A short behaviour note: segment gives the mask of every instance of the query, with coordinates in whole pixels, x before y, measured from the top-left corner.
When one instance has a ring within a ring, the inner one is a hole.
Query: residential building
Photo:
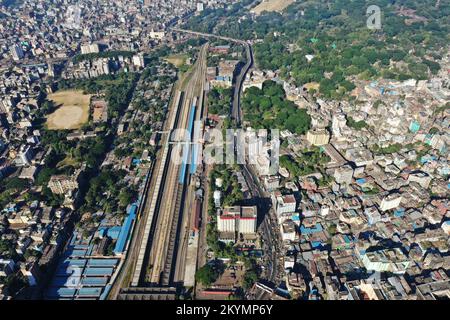
[[[325,129],[313,129],[308,131],[306,136],[307,140],[311,145],[316,146],[320,146],[328,144],[329,140],[330,140],[330,136],[329,132]]]

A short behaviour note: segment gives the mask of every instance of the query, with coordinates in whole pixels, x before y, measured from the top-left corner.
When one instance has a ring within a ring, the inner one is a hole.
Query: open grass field
[[[57,110],[48,116],[46,124],[48,129],[52,130],[75,129],[79,128],[89,120],[89,107],[91,95],[86,95],[80,90],[68,90],[66,91],[59,91],[48,96],[48,99],[52,101],[57,106]]]
[[[273,11],[280,12],[286,8],[288,6],[294,2],[294,0],[263,0],[261,3],[252,9],[251,8],[251,12],[256,14],[258,15],[262,13],[264,11],[271,12]]]
[[[176,55],[171,55],[164,58],[166,61],[172,64],[176,67],[178,68],[185,64],[187,57],[186,55],[178,54],[174,54]]]
[[[79,167],[81,165],[77,162],[78,161],[71,156],[72,155],[67,155],[67,157],[63,159],[63,160],[58,163],[56,167],[59,169],[69,166],[75,167]]]

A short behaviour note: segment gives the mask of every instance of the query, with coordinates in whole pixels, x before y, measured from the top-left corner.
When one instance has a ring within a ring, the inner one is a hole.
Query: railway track
[[[177,244],[178,247],[176,261],[174,265],[174,283],[179,284],[184,283],[186,274],[187,253],[191,227],[191,215],[195,213],[193,208],[196,188],[191,182],[190,185],[188,179],[189,175],[185,176],[186,182],[183,194],[182,208],[180,214],[180,221]],[[209,45],[208,43],[201,48],[199,56],[199,71],[196,79],[195,88],[199,89],[196,93],[197,99],[196,107],[194,115],[194,121],[202,120],[204,116],[204,87],[206,78],[207,58],[207,52]],[[195,140],[202,135],[202,128],[197,128],[198,133],[195,128],[192,131],[193,142],[199,142]],[[198,156],[199,149],[203,147],[198,145],[192,149],[192,161],[196,161]],[[192,175],[196,174],[197,166],[192,164],[187,166],[187,171]]]
[[[184,95],[181,91],[177,92],[174,106],[174,110],[169,116],[168,122],[165,128],[170,134],[163,134],[162,141],[165,141],[161,158],[158,169],[155,172],[155,179],[151,179],[151,186],[149,189],[149,193],[147,196],[147,202],[142,214],[143,224],[140,228],[135,245],[139,247],[139,250],[134,252],[133,257],[137,255],[136,260],[136,264],[134,268],[134,272],[131,284],[133,286],[138,286],[141,281],[145,262],[148,258],[147,251],[147,246],[150,245],[152,240],[150,236],[155,230],[155,225],[154,221],[158,218],[158,214],[160,199],[160,191],[161,187],[164,188],[163,179],[166,174],[166,169],[169,162],[168,160],[170,155],[170,146],[169,142],[171,129],[178,123],[180,107],[184,99]],[[149,194],[151,190],[153,194]]]
[[[182,206],[183,197],[184,189],[185,185],[179,184],[176,191],[175,205],[174,206],[175,214],[173,218],[170,230],[170,237],[168,245],[167,253],[164,265],[164,269],[161,278],[161,285],[168,285],[173,282],[174,266],[174,261],[176,260],[175,253],[178,247],[177,245],[179,236],[180,235],[178,231]]]
[[[206,45],[200,52],[199,59],[201,63],[194,65],[190,80],[185,86],[183,79],[174,86],[174,93],[161,136],[162,147],[146,184],[142,207],[139,211],[126,259],[118,280],[116,281],[113,299],[118,295],[120,288],[147,286],[166,286],[178,281],[179,277],[175,278],[180,269],[184,269],[185,258],[179,252],[185,246],[182,233],[186,219],[185,214],[184,196],[186,197],[186,183],[179,184],[177,180],[179,173],[180,166],[169,160],[173,151],[173,147],[170,135],[174,129],[186,128],[192,99],[199,96],[202,101],[204,75],[206,71]],[[186,169],[186,182],[189,174]],[[199,86],[201,87],[201,91],[197,92]]]
[[[179,243],[183,236],[182,223],[184,220],[185,212],[184,199],[186,195],[189,173],[188,164],[183,162],[181,165],[169,160],[164,169],[164,174],[159,191],[161,194],[158,201],[159,208],[152,240],[149,257],[147,264],[148,266],[145,279],[148,284],[155,286],[166,286],[173,285],[177,271],[177,264],[183,264],[185,259],[178,257],[179,251],[179,247],[184,245]],[[197,114],[197,97],[203,92],[203,77],[206,67],[206,51],[204,46],[200,52],[197,62],[194,66],[191,78],[184,89],[184,99],[179,105],[178,113],[173,124],[172,129],[181,129],[192,128],[194,118],[191,116]],[[177,150],[169,142],[168,149],[168,154],[170,155]],[[197,92],[200,86],[202,92]],[[175,137],[175,142],[181,137]],[[188,155],[184,160],[189,159]]]
[[[148,263],[148,273],[145,281],[155,285],[160,285],[166,258],[169,250],[165,249],[170,245],[171,232],[168,232],[168,227],[172,225],[172,221],[174,218],[174,201],[164,201],[165,199],[177,199],[176,190],[179,166],[171,161],[170,160],[173,150],[173,146],[168,142],[167,147],[170,154],[168,158],[166,166],[164,169],[164,178],[161,183],[162,184],[161,193],[158,200],[158,213],[153,240],[150,248],[150,255]],[[183,108],[178,110],[178,113],[175,120],[173,128],[177,128],[182,127],[185,120],[186,111]],[[180,102],[180,106],[189,104],[189,98],[186,101]]]

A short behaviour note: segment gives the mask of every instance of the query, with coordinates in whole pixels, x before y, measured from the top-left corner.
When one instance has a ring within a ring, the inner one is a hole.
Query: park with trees
[[[291,101],[287,100],[285,92],[281,84],[268,80],[263,83],[262,89],[251,87],[245,92],[242,102],[242,106],[244,114],[244,121],[248,122],[249,126],[255,129],[273,129],[288,130],[294,133],[303,134],[310,128],[311,119],[306,110],[307,109],[300,109],[296,104]]]

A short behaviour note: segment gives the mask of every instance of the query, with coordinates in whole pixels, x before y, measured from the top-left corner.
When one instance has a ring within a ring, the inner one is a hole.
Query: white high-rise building
[[[241,215],[239,219],[239,233],[246,234],[252,234],[256,233],[257,221],[257,209],[256,205],[251,207],[241,207]]]
[[[312,129],[314,130],[309,130],[307,133],[307,140],[311,145],[318,146],[326,145],[329,142],[330,138],[328,131],[325,129]]]
[[[150,32],[149,36],[153,39],[157,39],[162,40],[165,36],[165,32],[163,31],[154,31],[153,28]]]
[[[407,258],[399,248],[391,248],[393,249],[377,250],[379,251],[368,252],[360,255],[361,260],[367,270],[381,272],[390,272],[396,274],[404,274],[406,271],[410,263],[409,259]]]
[[[145,63],[144,56],[141,52],[140,54],[134,55],[133,58],[133,65],[137,66],[138,67],[143,68],[145,67]]]
[[[240,215],[240,210],[241,210],[240,206],[236,206],[232,207],[225,207],[221,214],[219,211],[217,218],[217,227],[219,232],[236,232],[237,230],[238,224],[237,226],[237,221]]]
[[[75,29],[79,29],[81,26],[81,19],[82,11],[79,5],[69,5],[67,9],[65,17],[66,17],[65,26],[68,28]]]
[[[346,165],[339,167],[335,170],[334,175],[334,177],[337,183],[342,184],[350,184],[352,180],[353,176],[353,168],[349,165]]]
[[[232,207],[225,207],[221,213],[219,210],[217,217],[217,227],[219,232],[226,233],[233,233],[252,234],[256,233],[257,221],[257,206],[234,206]]]
[[[95,53],[99,53],[100,51],[99,45],[94,43],[95,44],[87,44],[81,45],[81,53],[84,54]]]
[[[19,154],[20,160],[20,165],[28,165],[31,163],[32,155],[32,151],[30,146],[22,146],[21,150]]]
[[[9,275],[14,272],[15,263],[14,260],[10,259],[6,259],[0,258],[0,275],[1,277],[5,277]]]
[[[430,184],[432,179],[430,175],[424,172],[414,172],[416,173],[411,173],[408,177],[408,182],[417,182],[421,187],[425,188],[425,189],[429,187]]]
[[[291,241],[295,241],[296,233],[295,229],[296,230],[294,222],[291,220],[285,220],[281,226],[281,234],[283,241],[287,241],[287,240]]]
[[[276,198],[276,210],[277,216],[279,216],[285,213],[294,213],[296,210],[296,201],[294,196],[292,195],[284,195],[279,194]]]
[[[334,114],[332,121],[332,133],[334,137],[338,138],[342,137],[342,129],[345,127],[346,123],[346,119],[344,114],[340,113],[335,115]]]

